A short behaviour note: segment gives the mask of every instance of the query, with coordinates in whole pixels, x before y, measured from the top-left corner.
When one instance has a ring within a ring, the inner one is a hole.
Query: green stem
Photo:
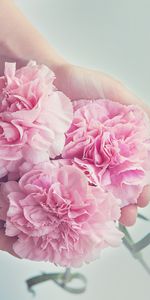
[[[138,216],[137,214],[138,218],[139,218],[145,221],[150,221],[150,219],[139,213],[138,212]]]
[[[150,276],[150,268],[146,263],[142,256],[138,258],[138,260],[146,271]]]
[[[144,260],[140,251],[142,250],[150,244],[150,234],[149,234],[143,238],[143,239],[136,243],[135,244],[131,237],[126,227],[121,224],[119,224],[119,227],[120,229],[125,235],[123,239],[123,242],[127,249],[129,250],[133,257],[139,261],[149,275],[150,275],[150,269],[149,267]]]
[[[77,273],[73,273],[73,275],[68,267],[64,273],[51,273],[49,274],[45,273],[41,275],[36,276],[31,278],[26,281],[28,289],[33,293],[34,293],[34,290],[32,288],[33,286],[43,282],[51,280],[65,290],[71,293],[78,294],[85,292],[87,283],[86,279],[83,274]],[[75,279],[79,280],[81,285],[79,288],[75,288],[67,285]]]
[[[148,233],[144,238],[137,242],[138,243],[133,244],[133,251],[136,252],[134,253],[139,252],[145,248],[150,245],[150,233]]]

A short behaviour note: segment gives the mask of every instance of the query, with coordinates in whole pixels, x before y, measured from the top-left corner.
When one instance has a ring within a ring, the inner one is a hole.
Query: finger
[[[148,205],[150,201],[150,185],[146,185],[148,186],[145,186],[142,192],[137,201],[137,205],[140,207],[144,207]]]
[[[0,250],[8,252],[13,255],[16,256],[15,252],[13,250],[13,245],[16,240],[16,238],[14,237],[7,237],[5,234],[5,229],[0,229]]]
[[[129,204],[131,205],[126,206],[121,209],[121,216],[119,221],[122,225],[127,226],[131,226],[135,224],[137,215],[137,206],[133,204]]]

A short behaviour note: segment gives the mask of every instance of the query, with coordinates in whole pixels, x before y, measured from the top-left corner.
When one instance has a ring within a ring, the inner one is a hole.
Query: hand
[[[56,74],[57,78],[55,82],[56,86],[73,100],[76,99],[106,98],[126,104],[138,104],[142,106],[150,116],[150,108],[136,97],[118,81],[105,74],[95,71],[85,69],[67,64],[64,59],[55,51],[43,37],[30,23],[14,4],[11,0],[0,0],[0,9],[3,13],[0,17],[0,27],[3,29],[0,33],[0,75],[3,74],[4,63],[6,60],[11,61],[16,61],[18,67],[25,65],[29,60],[34,59],[40,64],[42,63],[48,65]],[[120,222],[127,226],[134,224],[137,213],[137,205],[131,205],[123,208]],[[12,246],[16,238],[6,237],[4,233],[3,222],[0,221],[0,249],[15,255]],[[145,187],[141,195],[138,200],[138,206],[143,207],[147,205],[149,201],[150,187]],[[19,27],[19,31],[15,29]]]
[[[55,69],[56,77],[55,84],[57,88],[61,90],[69,97],[73,100],[84,99],[97,99],[104,98],[119,102],[123,104],[137,104],[144,108],[146,112],[150,115],[150,107],[140,100],[129,91],[122,83],[103,73],[67,64]],[[126,226],[130,226],[134,224],[136,220],[137,214],[137,207],[143,207],[149,204],[150,196],[150,186],[145,186],[137,202],[137,205],[129,205],[123,208],[122,207],[120,222],[121,223]]]

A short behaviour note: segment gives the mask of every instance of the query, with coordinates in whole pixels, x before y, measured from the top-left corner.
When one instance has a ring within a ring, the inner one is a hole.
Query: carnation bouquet
[[[136,204],[141,193],[150,183],[150,122],[145,112],[139,107],[135,105],[125,105],[105,99],[97,99],[72,101],[63,93],[57,90],[54,84],[55,74],[45,65],[38,65],[32,60],[28,65],[16,70],[16,63],[5,63],[4,77],[0,77],[0,214],[0,218],[5,229],[5,236],[14,237],[13,252],[17,257],[38,261],[46,261],[66,268],[65,273],[44,274],[27,280],[28,287],[32,288],[34,284],[50,279],[68,291],[80,293],[85,290],[86,280],[82,274],[69,272],[71,267],[80,267],[84,263],[88,263],[100,256],[101,251],[108,247],[117,247],[123,242],[130,251],[143,265],[149,274],[150,270],[142,258],[140,251],[150,243],[150,233],[139,242],[134,243],[126,228],[121,221],[121,210],[127,206]],[[84,285],[77,289],[68,287],[67,283],[76,278],[80,279]],[[140,219],[149,220],[139,213]]]

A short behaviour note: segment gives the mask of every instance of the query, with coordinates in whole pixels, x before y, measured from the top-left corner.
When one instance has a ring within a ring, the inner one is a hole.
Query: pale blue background
[[[53,46],[69,60],[73,63],[102,70],[109,73],[122,80],[139,96],[149,102],[150,96],[150,36],[149,32],[150,24],[150,4],[149,0],[61,0],[16,0],[16,2],[37,28],[46,36]],[[62,299],[69,300],[77,299],[82,300],[146,300],[150,300],[150,279],[142,268],[130,255],[124,247],[115,250],[111,249],[106,250],[102,255],[101,259],[84,267],[80,270],[88,277],[88,288],[85,294],[77,296],[65,293],[52,283],[43,284],[36,288],[37,294],[36,300]],[[52,265],[43,263],[36,263],[24,260],[18,260],[5,253],[0,252],[0,299],[5,300],[29,300],[33,297],[27,292],[24,280],[31,276],[36,275],[42,271],[52,271],[57,269]],[[132,229],[132,233],[136,240],[140,238],[149,231],[148,224],[141,221]],[[147,261],[150,265],[150,249],[147,248],[143,253]],[[150,207],[142,210],[145,215],[150,216]]]

